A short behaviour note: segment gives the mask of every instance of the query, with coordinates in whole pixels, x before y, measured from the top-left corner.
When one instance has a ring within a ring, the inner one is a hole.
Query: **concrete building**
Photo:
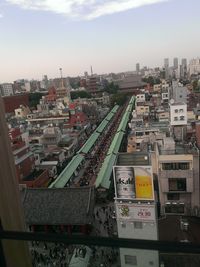
[[[169,77],[169,60],[170,59],[166,58],[165,57],[164,62],[165,76],[166,79],[170,78]]]
[[[174,81],[173,80],[172,85],[169,89],[170,95],[170,99],[172,99],[176,102],[184,102],[185,104],[187,103],[188,95],[188,89],[187,87],[182,85],[183,84],[178,83],[178,81]]]
[[[187,145],[183,146],[175,144],[174,140],[171,138],[164,138],[162,145],[156,144],[156,149],[157,153],[156,157],[157,161],[159,190],[159,195],[161,207],[161,214],[169,214],[192,215],[196,215],[197,210],[199,210],[199,158],[199,153],[197,149],[193,147]]]
[[[173,61],[173,65],[174,69],[178,69],[178,58],[174,58]]]
[[[3,85],[2,83],[0,87],[1,89],[1,95],[4,96],[10,96],[14,94],[13,88],[13,84],[11,83],[3,83]]]
[[[140,70],[140,64],[138,63],[136,63],[136,73],[139,74]]]
[[[198,58],[190,60],[189,66],[188,67],[189,75],[191,76],[193,74],[199,74],[200,72],[200,59]]]
[[[34,161],[33,155],[29,148],[29,146],[23,141],[21,135],[19,127],[14,129],[12,129],[9,131],[9,135],[11,142],[12,152],[14,157],[16,172],[17,179],[20,184],[33,170],[35,166]]]
[[[22,118],[20,119],[25,118],[26,118],[28,114],[30,114],[31,111],[30,110],[28,106],[20,105],[21,106],[17,109],[15,109],[15,117],[18,118]]]
[[[158,240],[157,216],[154,198],[154,194],[152,170],[149,160],[148,154],[136,153],[123,153],[118,155],[116,166],[113,166],[113,171],[115,187],[115,204],[117,225],[118,237],[121,238],[145,239],[152,240]],[[124,267],[136,266],[140,267],[155,266],[159,266],[159,257],[157,251],[150,251],[135,249],[120,248],[120,252],[121,266]]]
[[[145,102],[146,98],[145,99],[145,94],[137,94],[136,97],[136,102]]]
[[[184,103],[171,103],[170,106],[170,125],[173,126],[178,126],[187,125],[187,105]]]

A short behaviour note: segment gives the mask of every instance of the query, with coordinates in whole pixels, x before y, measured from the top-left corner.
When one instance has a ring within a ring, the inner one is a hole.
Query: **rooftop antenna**
[[[61,77],[61,87],[64,87],[63,77],[62,72],[62,68],[59,68]]]

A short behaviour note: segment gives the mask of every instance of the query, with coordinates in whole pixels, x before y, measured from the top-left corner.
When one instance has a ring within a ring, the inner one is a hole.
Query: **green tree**
[[[30,93],[29,96],[29,107],[32,108],[34,107],[35,109],[37,106],[38,103],[39,105],[40,100],[44,94],[42,93],[36,92],[34,93]]]
[[[83,98],[91,98],[91,96],[88,92],[84,91],[72,91],[70,92],[71,96],[72,99]]]
[[[113,95],[111,99],[111,105],[114,106],[116,104],[120,105],[120,106],[124,104],[126,102],[127,98],[126,94],[121,93],[117,93]]]
[[[120,87],[112,82],[110,83],[108,83],[105,88],[105,91],[110,94],[116,94],[118,92],[119,88]]]

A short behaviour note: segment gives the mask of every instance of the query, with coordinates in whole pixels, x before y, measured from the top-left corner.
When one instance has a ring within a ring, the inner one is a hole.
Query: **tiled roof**
[[[88,224],[92,222],[95,196],[94,195],[94,187],[86,187],[82,188],[72,188],[52,189],[48,188],[36,189],[27,188],[25,195],[22,190],[22,199],[24,210],[26,223],[30,225],[68,225],[66,224],[75,225],[79,225]]]

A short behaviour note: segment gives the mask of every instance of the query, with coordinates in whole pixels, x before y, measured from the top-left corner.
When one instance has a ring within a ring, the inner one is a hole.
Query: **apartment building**
[[[199,211],[199,153],[197,148],[187,145],[176,145],[172,137],[168,137],[163,140],[162,144],[155,143],[155,149],[156,155],[153,163],[157,165],[157,169],[159,189],[159,199],[161,207],[161,214],[197,215]]]

